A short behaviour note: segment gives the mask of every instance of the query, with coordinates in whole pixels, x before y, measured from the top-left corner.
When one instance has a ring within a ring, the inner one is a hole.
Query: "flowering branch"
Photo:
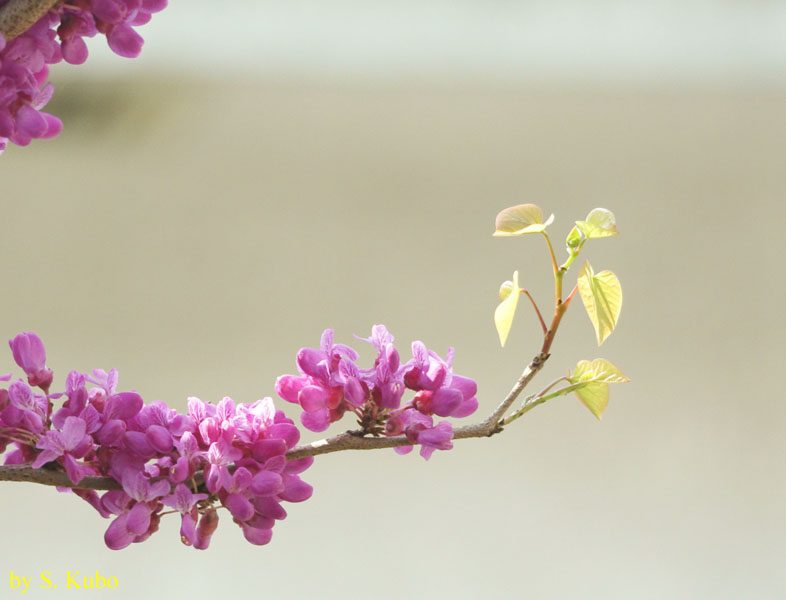
[[[453,371],[453,348],[443,357],[417,340],[411,344],[412,358],[404,363],[385,325],[373,325],[370,338],[357,338],[375,347],[378,355],[370,369],[358,366],[359,353],[348,345],[334,342],[333,329],[324,330],[318,348],[301,348],[296,357],[298,375],[281,375],[274,386],[278,397],[301,408],[300,423],[311,431],[322,432],[349,412],[357,419],[358,429],[299,446],[300,430],[269,398],[237,404],[228,396],[215,405],[189,397],[187,413],[181,414],[158,400],[147,405],[136,391],[117,392],[117,370],[68,373],[64,392],[52,392],[53,372],[47,365],[43,341],[30,331],[8,340],[15,361],[28,378],[15,380],[0,391],[0,481],[21,481],[56,486],[85,500],[105,518],[114,517],[103,538],[110,549],[120,549],[145,540],[157,530],[161,516],[177,511],[182,516],[181,541],[198,549],[206,549],[218,523],[218,509],[226,509],[249,542],[260,545],[270,542],[274,522],[287,517],[282,502],[301,502],[311,497],[313,488],[299,476],[313,464],[315,456],[340,451],[392,448],[404,455],[416,446],[427,461],[435,450],[451,450],[454,439],[490,437],[527,412],[554,397],[574,393],[599,419],[608,402],[608,384],[628,381],[616,367],[604,359],[578,362],[575,370],[527,398],[513,414],[505,414],[548,359],[561,321],[579,291],[600,344],[615,328],[622,299],[618,279],[609,271],[596,272],[585,262],[575,288],[563,299],[563,278],[587,240],[617,234],[612,213],[597,208],[575,227],[565,242],[570,256],[561,267],[552,259],[555,283],[554,315],[548,328],[536,306],[543,334],[540,352],[530,361],[506,397],[484,421],[454,429],[452,422],[438,417],[467,418],[478,409],[476,382]],[[555,257],[546,229],[554,216],[544,222],[538,206],[522,204],[499,213],[495,235],[511,236],[542,233]],[[507,338],[520,294],[527,291],[519,287],[517,271],[512,280],[502,284],[495,322],[502,346]],[[51,400],[66,398],[56,411]],[[551,391],[562,380],[569,385]],[[10,381],[13,375],[7,374],[0,381]]]
[[[9,42],[29,29],[42,17],[61,0],[8,0],[8,2],[0,8],[0,33],[4,36],[6,41]]]
[[[286,460],[294,460],[346,450],[372,450],[407,446],[413,443],[404,435],[389,437],[366,437],[359,431],[347,431],[337,435],[293,448],[286,452]],[[67,472],[51,462],[51,468],[34,469],[28,465],[10,465],[0,466],[0,481],[27,482],[75,489],[110,490],[119,490],[123,487],[112,477],[85,477],[76,485],[69,478]],[[529,363],[516,383],[500,405],[484,421],[454,429],[453,439],[489,437],[502,431],[500,423],[503,416],[524,389],[542,367],[549,355],[541,353]]]

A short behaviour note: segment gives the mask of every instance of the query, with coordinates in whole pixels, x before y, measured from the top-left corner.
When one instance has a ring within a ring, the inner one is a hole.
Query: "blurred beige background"
[[[106,598],[246,596],[397,598],[784,598],[786,409],[778,391],[783,357],[785,284],[780,274],[786,189],[786,98],[778,46],[762,46],[771,3],[751,8],[745,28],[735,28],[736,3],[727,3],[728,28],[750,51],[735,68],[725,54],[674,69],[654,51],[622,69],[601,52],[571,63],[569,45],[559,66],[545,54],[516,54],[508,69],[482,62],[464,71],[458,49],[450,66],[415,69],[405,54],[390,68],[397,45],[380,51],[370,34],[356,43],[372,57],[364,69],[284,51],[277,68],[247,56],[228,72],[199,69],[174,52],[157,55],[154,40],[167,38],[166,24],[183,39],[209,5],[195,1],[193,8],[173,6],[151,25],[142,66],[96,58],[96,69],[54,69],[57,92],[50,108],[67,126],[60,139],[9,150],[0,160],[4,285],[1,337],[32,329],[42,335],[59,384],[70,369],[119,368],[121,385],[182,409],[188,395],[249,401],[272,394],[276,375],[294,371],[294,354],[331,326],[345,343],[381,321],[389,326],[404,352],[416,338],[441,352],[456,347],[456,371],[478,379],[481,416],[496,406],[539,346],[537,323],[523,305],[505,351],[499,348],[491,320],[499,284],[518,268],[523,284],[546,306],[551,287],[547,250],[540,239],[491,239],[494,215],[505,206],[532,201],[558,217],[550,230],[558,248],[573,223],[597,205],[614,210],[621,235],[586,245],[585,254],[596,268],[616,271],[626,297],[618,329],[599,350],[580,303],[568,313],[546,369],[534,383],[541,387],[583,358],[605,357],[621,367],[633,383],[613,387],[610,405],[600,424],[573,398],[554,399],[492,439],[463,441],[429,461],[388,451],[324,455],[304,476],[316,489],[311,501],[293,506],[268,547],[253,547],[226,518],[206,553],[188,549],[178,542],[178,519],[169,517],[151,540],[116,553],[103,547],[104,522],[88,505],[46,487],[1,483],[4,518],[0,559],[3,571],[36,576],[43,570],[117,576],[121,586]],[[298,32],[297,19],[267,2],[273,22]],[[695,22],[704,40],[725,41],[711,26]],[[647,55],[664,65],[656,78],[646,73]],[[317,29],[307,3],[298,3],[306,24]],[[377,59],[391,77],[368,75]],[[574,18],[574,32],[593,22]],[[529,57],[532,71],[516,71]]]

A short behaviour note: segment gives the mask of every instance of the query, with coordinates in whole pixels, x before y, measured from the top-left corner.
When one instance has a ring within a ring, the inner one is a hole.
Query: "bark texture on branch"
[[[411,441],[404,435],[392,437],[364,437],[357,432],[347,431],[335,436],[292,448],[286,454],[288,461],[335,452],[349,450],[371,450],[412,445]],[[122,489],[119,483],[110,477],[86,477],[77,485],[72,483],[63,469],[34,469],[28,465],[8,465],[0,467],[0,481],[18,481],[76,489],[111,490]],[[454,439],[489,437],[501,431],[500,422],[505,413],[527,385],[542,367],[549,355],[541,352],[527,366],[511,390],[502,402],[484,421],[454,429]]]
[[[10,0],[0,8],[0,30],[7,42],[22,34],[31,27],[52,8],[61,0]]]

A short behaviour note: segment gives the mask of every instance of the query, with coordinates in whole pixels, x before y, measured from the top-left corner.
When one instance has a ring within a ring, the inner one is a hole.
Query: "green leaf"
[[[520,294],[520,290],[518,280],[518,271],[514,271],[513,280],[504,282],[500,288],[500,296],[501,302],[497,307],[494,314],[494,319],[501,346],[504,347],[511,327],[517,306]]]
[[[598,346],[611,334],[615,327],[621,310],[622,302],[622,295],[620,283],[612,271],[605,270],[595,274],[590,266],[589,262],[585,262],[578,278],[578,287],[587,313],[595,329]]]
[[[624,383],[630,381],[617,367],[607,360],[598,358],[591,362],[586,360],[579,361],[574,372],[569,378],[572,383],[598,382],[605,383]]]
[[[596,359],[591,362],[583,360],[578,363],[573,375],[568,378],[573,384],[579,386],[573,391],[579,399],[599,420],[608,403],[609,394],[608,383],[622,383],[630,381],[616,366],[604,359]]]
[[[576,221],[577,226],[581,229],[588,239],[607,237],[617,235],[616,221],[612,212],[603,208],[595,208],[589,213],[584,221]]]
[[[598,383],[588,384],[579,388],[574,392],[581,402],[600,420],[608,404],[609,395],[608,384]]]
[[[553,213],[544,223],[541,209],[537,206],[533,204],[523,204],[517,206],[506,208],[497,215],[494,236],[515,236],[533,233],[541,233],[553,222],[554,218]]]

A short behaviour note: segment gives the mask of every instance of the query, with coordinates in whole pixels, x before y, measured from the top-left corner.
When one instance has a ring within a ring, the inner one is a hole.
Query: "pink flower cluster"
[[[207,547],[218,524],[218,508],[226,508],[249,542],[260,545],[270,541],[274,524],[288,515],[281,502],[299,502],[310,498],[313,489],[298,476],[313,463],[313,457],[287,461],[286,452],[297,444],[300,434],[296,426],[266,398],[250,404],[236,404],[226,397],[216,406],[191,397],[188,403],[188,414],[179,414],[159,400],[145,405],[141,396],[133,391],[117,392],[117,371],[94,370],[90,375],[70,371],[63,393],[51,394],[52,372],[46,366],[46,356],[42,342],[34,333],[22,333],[9,341],[15,360],[27,376],[0,390],[0,453],[6,452],[4,464],[29,464],[36,469],[52,463],[60,464],[75,485],[88,476],[110,476],[123,487],[99,496],[94,490],[74,489],[74,493],[86,500],[105,518],[113,517],[104,537],[110,549],[119,549],[146,539],[158,529],[160,517],[166,506],[181,514],[181,541],[201,550]],[[61,408],[53,410],[52,399],[65,398]],[[0,380],[9,382],[11,375],[4,375]]]
[[[41,110],[52,97],[53,85],[46,82],[48,75],[48,65],[64,61],[76,65],[84,63],[89,52],[83,39],[100,33],[106,36],[109,47],[121,57],[136,58],[140,53],[144,41],[134,28],[148,22],[152,14],[165,8],[168,0],[71,0],[58,4],[27,31],[8,43],[0,32],[0,154],[5,149],[8,140],[24,147],[33,139],[55,137],[63,128],[59,119]],[[0,0],[0,7],[8,1]]]
[[[115,550],[145,540],[157,530],[161,516],[169,511],[181,514],[181,542],[199,549],[207,548],[219,518],[219,509],[226,509],[249,542],[260,545],[270,542],[274,523],[288,516],[282,502],[301,502],[311,497],[313,489],[299,477],[313,462],[313,457],[287,460],[287,452],[299,442],[299,428],[267,398],[248,404],[236,404],[228,397],[214,405],[190,397],[187,414],[180,414],[159,400],[146,405],[138,392],[117,390],[117,370],[68,373],[63,393],[52,393],[53,372],[46,365],[46,352],[39,337],[27,331],[8,341],[15,361],[27,375],[0,389],[0,455],[4,455],[4,464],[64,470],[73,485],[93,476],[110,477],[121,487],[101,494],[89,488],[60,488],[86,499],[103,517],[112,519],[104,537],[108,547]],[[301,421],[311,431],[322,431],[348,411],[357,416],[362,435],[406,436],[427,460],[435,450],[451,449],[453,430],[449,421],[434,422],[434,417],[465,417],[477,409],[475,381],[452,373],[452,348],[445,360],[419,342],[412,343],[413,358],[402,365],[391,335],[383,325],[375,325],[368,340],[378,352],[373,367],[361,370],[355,363],[359,354],[347,345],[333,343],[333,330],[323,332],[320,349],[302,348],[296,357],[301,376],[279,376],[275,387],[281,397],[302,407]],[[401,402],[407,389],[415,393],[409,401]],[[408,453],[413,446],[396,447],[397,452]],[[55,410],[53,400],[63,398],[62,406]],[[11,375],[1,375],[0,381],[11,381]]]
[[[299,405],[303,409],[300,418],[303,425],[313,431],[322,431],[348,411],[357,415],[362,432],[374,435],[396,436],[403,434],[413,443],[421,446],[420,453],[427,460],[435,450],[447,450],[452,448],[453,429],[449,421],[434,422],[434,417],[467,417],[477,409],[476,384],[473,380],[452,373],[453,348],[449,349],[446,360],[418,341],[412,344],[412,359],[402,365],[392,336],[384,325],[375,325],[367,341],[378,351],[373,368],[362,370],[355,365],[358,353],[347,345],[333,343],[333,330],[328,329],[322,334],[320,349],[304,348],[299,351],[296,361],[300,375],[283,375],[277,379],[276,391],[283,399]],[[401,404],[406,389],[416,392],[411,400]],[[412,451],[412,446],[396,447],[397,452],[404,454]]]

